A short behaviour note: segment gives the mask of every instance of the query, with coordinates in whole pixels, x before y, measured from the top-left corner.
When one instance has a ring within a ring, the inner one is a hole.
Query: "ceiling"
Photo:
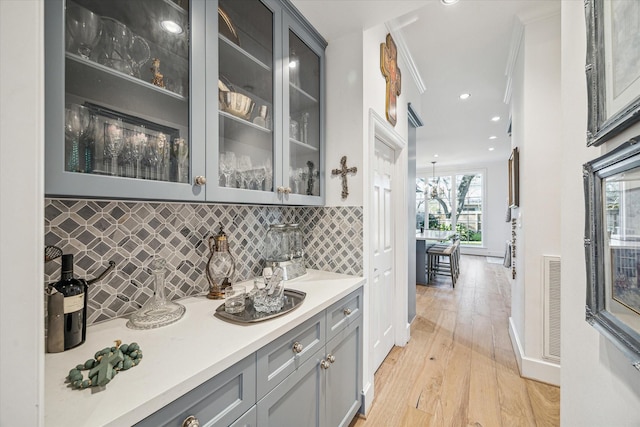
[[[436,0],[291,0],[295,5],[330,43],[344,35],[388,22],[403,39],[426,88],[421,100],[421,117],[424,123],[417,133],[417,168],[431,167],[431,161],[437,161],[436,167],[459,166],[505,160],[509,157],[511,147],[507,131],[509,124],[509,110],[504,100],[507,83],[506,71],[514,25],[518,16],[524,22],[539,16],[544,16],[560,10],[560,0],[461,0],[456,4],[447,6]],[[471,97],[465,101],[458,99],[461,93],[470,93]],[[405,81],[411,77],[409,70],[401,70]],[[500,121],[490,120],[499,115]]]

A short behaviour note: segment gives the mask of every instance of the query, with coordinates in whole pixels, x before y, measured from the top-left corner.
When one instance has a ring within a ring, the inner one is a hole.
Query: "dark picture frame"
[[[640,119],[640,51],[637,47],[640,43],[640,33],[630,19],[640,13],[640,2],[631,2],[595,0],[585,0],[585,12],[587,31],[587,42],[586,73],[588,92],[587,146],[598,146],[621,132]]]
[[[509,160],[508,164],[509,184],[509,207],[515,208],[519,206],[519,151],[516,146],[512,151]]]
[[[586,321],[608,339],[628,357],[635,368],[640,369],[640,283],[640,198],[640,135],[631,139],[609,153],[583,165],[583,172],[585,199],[585,237],[584,241],[587,279]]]

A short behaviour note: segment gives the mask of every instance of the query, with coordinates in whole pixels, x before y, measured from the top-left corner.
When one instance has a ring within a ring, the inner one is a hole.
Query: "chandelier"
[[[432,161],[433,168],[433,172],[432,187],[430,196],[433,200],[439,197],[438,188],[437,182],[435,178],[435,167],[436,161]]]

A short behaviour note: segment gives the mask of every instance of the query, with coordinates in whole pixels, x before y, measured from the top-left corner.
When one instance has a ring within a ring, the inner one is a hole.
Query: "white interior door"
[[[394,345],[394,332],[393,327],[395,296],[394,247],[394,210],[392,202],[392,184],[395,162],[395,153],[393,149],[380,140],[376,138],[374,162],[373,167],[373,190],[372,201],[373,205],[372,234],[372,254],[370,294],[370,303],[371,339],[373,355],[374,371],[378,368]]]

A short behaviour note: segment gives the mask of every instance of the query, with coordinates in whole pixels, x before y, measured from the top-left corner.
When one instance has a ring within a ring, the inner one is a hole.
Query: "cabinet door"
[[[285,201],[289,203],[322,204],[324,200],[323,176],[324,166],[324,116],[322,108],[324,104],[324,48],[302,27],[301,23],[286,13],[282,18],[285,25],[284,48],[284,58],[285,70],[283,126],[285,133],[283,141],[284,168],[282,172],[283,186],[291,189],[290,193],[285,195]]]
[[[257,408],[254,404],[254,406],[231,425],[230,427],[257,427]]]
[[[325,359],[330,362],[329,368],[325,371],[327,384],[326,389],[326,398],[327,426],[348,426],[360,407],[361,403],[362,371],[362,316],[358,320],[336,334],[334,338],[327,343]]]
[[[274,170],[280,169],[275,144],[281,130],[279,125],[274,119],[280,106],[277,94],[281,93],[281,81],[276,78],[276,47],[279,42],[279,29],[281,25],[281,13],[273,1],[249,0],[245,1],[219,0],[216,7],[214,2],[207,2],[207,48],[209,57],[218,58],[217,65],[208,68],[207,104],[208,108],[207,132],[208,143],[211,149],[207,151],[207,171],[209,178],[207,199],[237,202],[278,203],[274,190]]]
[[[324,313],[320,313],[275,340],[261,349],[257,353],[257,399],[261,398],[295,370],[325,345],[325,322]]]
[[[265,427],[269,426],[278,427],[323,426],[327,425],[325,421],[325,369],[321,368],[321,359],[323,355],[323,350],[317,352],[263,398],[257,403],[258,425]]]
[[[256,367],[254,354],[253,354],[234,365],[138,423],[135,427],[180,427],[188,417],[193,416],[203,425],[212,426],[228,426],[242,415],[256,403],[255,384]]]
[[[46,172],[45,191],[49,195],[94,196],[101,197],[204,200],[204,190],[193,184],[195,175],[204,175],[204,95],[190,89],[204,87],[204,0],[114,0],[107,2],[96,0],[49,0],[45,2],[46,126]]]

